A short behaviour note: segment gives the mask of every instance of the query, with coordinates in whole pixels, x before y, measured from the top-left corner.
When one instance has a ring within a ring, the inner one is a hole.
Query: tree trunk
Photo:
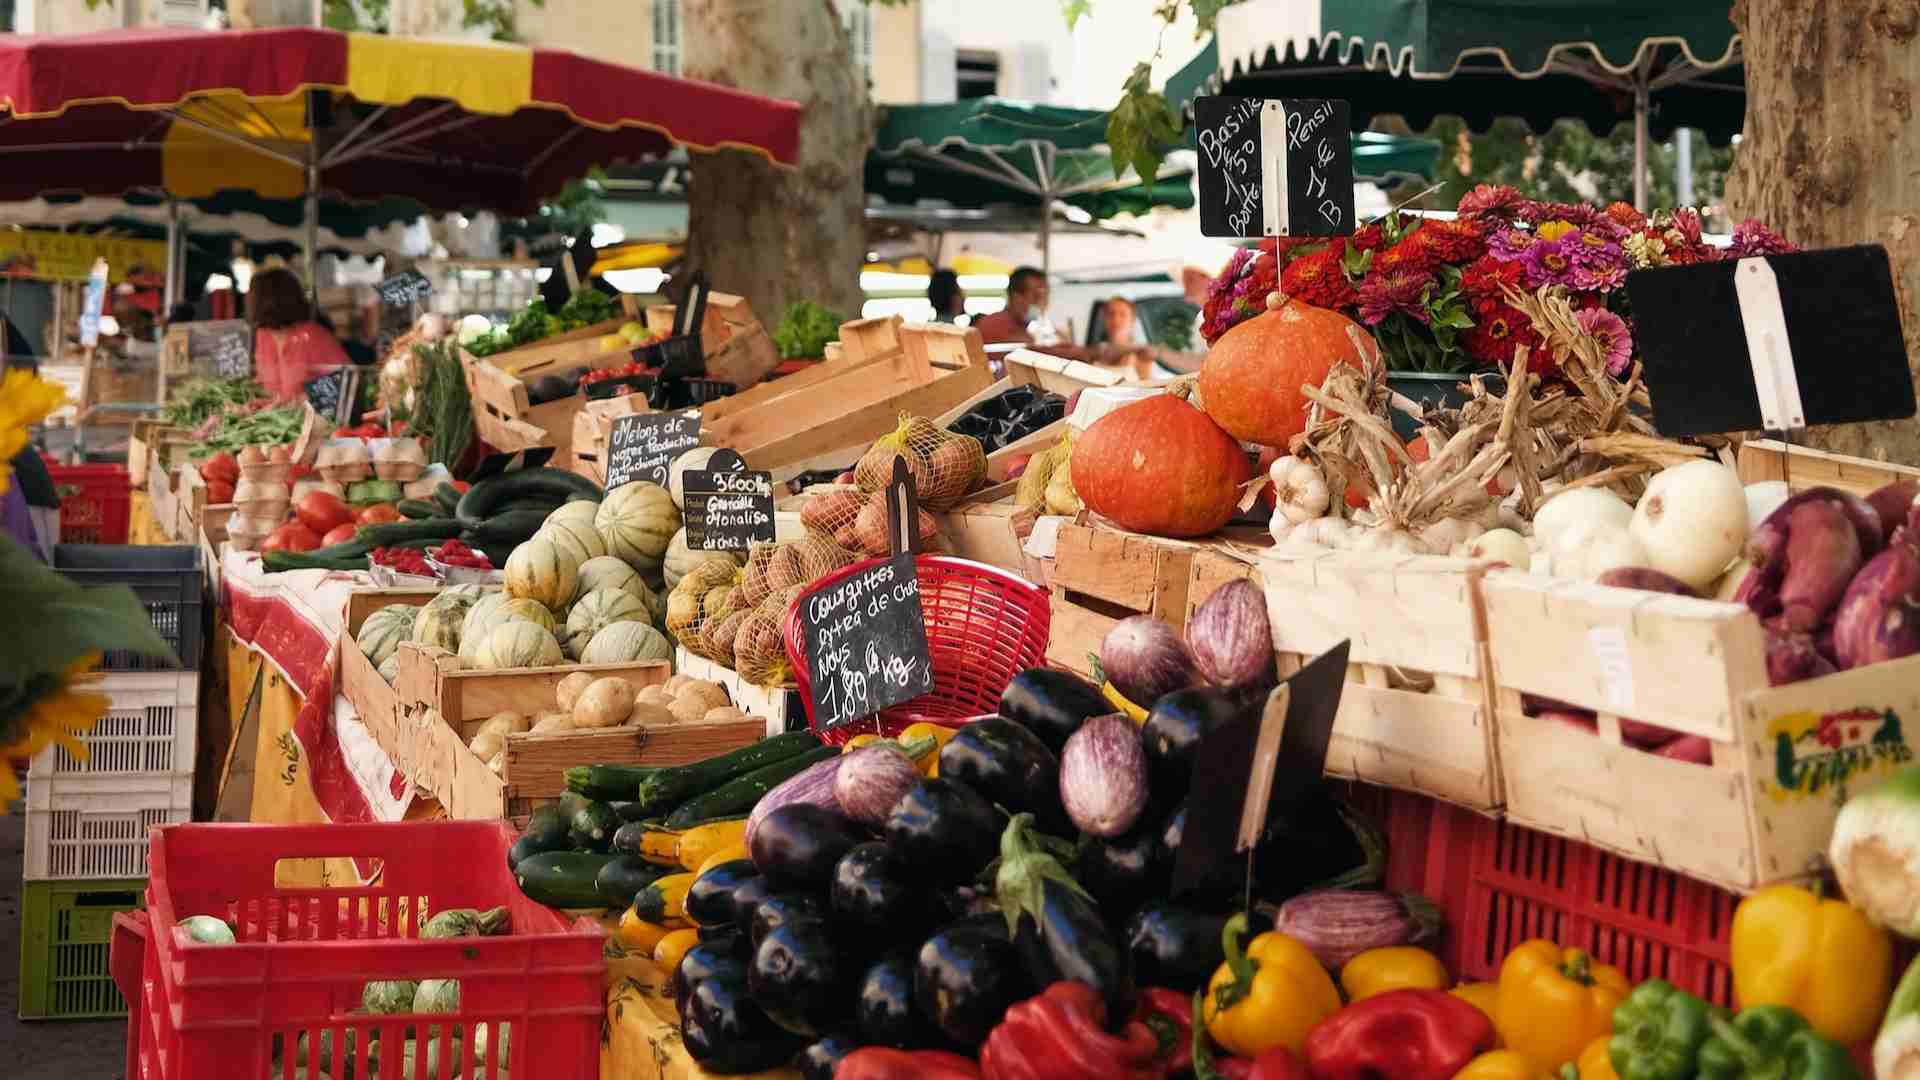
[[[1756,217],[1806,248],[1883,243],[1891,263],[1911,367],[1920,350],[1920,314],[1913,305],[1920,292],[1920,171],[1920,126],[1914,119],[1913,96],[1920,83],[1920,0],[1864,0],[1840,4],[1829,0],[1737,0],[1731,16],[1744,36],[1747,103],[1745,131],[1727,182],[1727,202],[1735,220]],[[1806,433],[1808,443],[1846,454],[1910,464],[1920,463],[1920,422],[1910,420],[1817,428]],[[1843,357],[1796,358],[1799,363],[1844,363]]]
[[[735,150],[691,154],[689,265],[705,271],[716,290],[745,295],[770,332],[789,303],[811,299],[851,318],[859,317],[863,301],[858,277],[866,256],[863,165],[872,135],[867,89],[833,0],[683,0],[682,71],[687,76],[801,104],[803,111],[797,169],[775,167],[757,155]]]

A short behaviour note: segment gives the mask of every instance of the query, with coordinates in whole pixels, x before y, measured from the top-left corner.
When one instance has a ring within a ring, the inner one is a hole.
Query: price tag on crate
[[[378,282],[376,289],[385,306],[404,308],[423,300],[433,292],[432,283],[425,275],[414,269],[409,269]]]
[[[1202,234],[1221,237],[1346,235],[1355,231],[1354,188],[1349,104],[1345,101],[1318,99],[1265,99],[1204,95],[1193,102],[1199,150],[1199,204]]]
[[[1892,275],[1884,247],[1865,245],[1635,271],[1626,280],[1634,315],[1634,343],[1643,357],[1655,426],[1662,435],[1679,436],[1762,430],[1789,432],[1810,426],[1913,417],[1917,408]]]
[[[666,486],[670,466],[675,459],[700,444],[701,417],[697,409],[671,412],[654,412],[624,415],[616,419],[608,441],[606,489],[610,491],[631,482],[647,481]]]
[[[1345,642],[1307,664],[1273,691],[1261,707],[1252,705],[1204,735],[1196,750],[1185,826],[1175,858],[1173,889],[1176,896],[1227,877],[1236,860],[1257,845],[1268,825],[1321,793],[1329,744],[1345,681],[1349,644]]]
[[[815,722],[821,730],[847,725],[933,690],[933,682],[914,554],[905,550],[804,598],[801,613]]]
[[[775,504],[770,471],[710,470],[685,471],[682,484],[687,545],[691,550],[746,552],[754,545],[775,542]]]
[[[220,320],[188,324],[188,353],[194,368],[198,370],[211,370],[221,378],[243,378],[253,374],[252,348],[253,330],[245,320]]]

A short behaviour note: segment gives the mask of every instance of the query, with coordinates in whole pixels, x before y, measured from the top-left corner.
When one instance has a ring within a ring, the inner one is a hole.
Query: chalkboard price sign
[[[933,680],[914,556],[904,551],[883,562],[874,563],[804,598],[800,614],[807,657],[814,722],[822,730],[846,725],[933,690]]]
[[[423,274],[416,270],[409,269],[379,282],[376,288],[384,304],[391,307],[408,307],[432,294],[433,288],[431,281]]]
[[[188,352],[194,367],[201,370],[210,367],[221,378],[245,378],[253,373],[251,350],[253,338],[252,328],[244,319],[188,323]]]
[[[607,491],[631,482],[647,481],[666,486],[669,467],[676,458],[699,445],[701,418],[697,410],[634,414],[618,417],[609,437]]]
[[[683,477],[684,524],[688,546],[691,550],[746,552],[756,545],[775,542],[775,505],[770,471],[688,470]]]
[[[1200,156],[1199,192],[1203,235],[1240,238],[1261,235],[1329,236],[1350,234],[1355,229],[1354,188],[1349,105],[1346,101],[1318,99],[1264,99],[1204,95],[1194,100],[1194,112]]]

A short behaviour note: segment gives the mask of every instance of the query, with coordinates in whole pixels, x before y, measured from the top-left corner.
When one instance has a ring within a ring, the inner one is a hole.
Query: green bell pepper
[[[1731,1020],[1713,1016],[1709,1021],[1714,1034],[1700,1050],[1697,1076],[1702,1080],[1861,1080],[1847,1050],[1815,1033],[1798,1013],[1784,1006],[1757,1006],[1743,1010]]]
[[[1664,980],[1652,979],[1641,984],[1615,1008],[1612,1020],[1614,1033],[1608,1045],[1608,1056],[1620,1080],[1692,1080],[1701,1047],[1714,1032],[1709,1022],[1717,1015],[1725,1015],[1699,998],[1681,991]]]

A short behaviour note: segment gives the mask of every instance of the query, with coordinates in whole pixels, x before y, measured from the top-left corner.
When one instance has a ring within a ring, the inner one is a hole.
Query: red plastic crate
[[[130,477],[126,467],[114,464],[60,465],[49,459],[46,464],[61,501],[60,543],[121,545],[127,543],[130,521]]]
[[[443,1070],[451,1041],[485,1024],[496,1041],[505,1023],[511,1055],[507,1065],[444,1072],[477,1080],[536,1075],[545,1080],[597,1080],[604,1001],[603,932],[590,919],[572,920],[521,895],[504,860],[515,835],[504,822],[442,822],[301,826],[189,824],[151,830],[148,933],[116,933],[115,950],[145,947],[139,986],[129,997],[138,1080],[294,1077],[291,1054],[275,1069],[275,1047],[328,1031],[337,1047],[351,1030],[359,1047],[379,1040],[381,1080],[427,1080],[426,1055],[418,1054],[413,1073],[400,1073],[398,1048],[412,1026],[422,1043],[438,1042]],[[462,1006],[458,1013],[370,1018],[357,1013],[368,980],[459,978]],[[347,857],[380,863],[374,884],[330,888],[276,888],[274,874],[279,860]],[[509,907],[511,935],[424,941],[416,939],[418,925],[441,909]],[[236,945],[195,945],[174,925],[183,917],[202,914],[224,917],[236,929]],[[123,974],[129,965],[116,955],[112,969]]]

